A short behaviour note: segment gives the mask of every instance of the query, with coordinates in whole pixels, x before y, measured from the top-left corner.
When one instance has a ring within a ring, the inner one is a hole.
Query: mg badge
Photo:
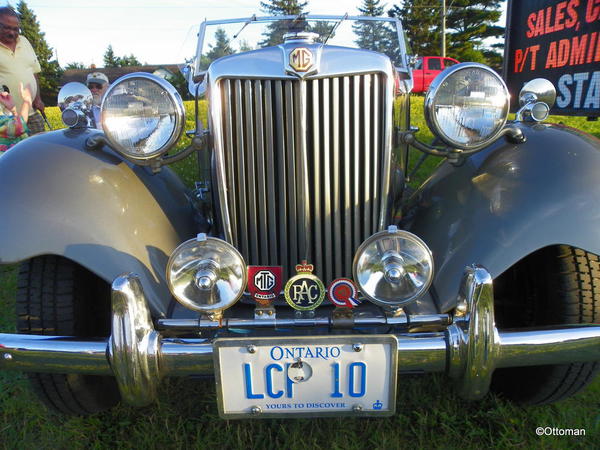
[[[252,298],[261,305],[268,306],[276,299],[281,291],[282,285],[282,266],[248,266],[248,289]]]
[[[313,65],[313,54],[308,48],[302,47],[298,47],[291,52],[289,56],[289,62],[291,67],[298,72],[307,72]]]
[[[302,263],[296,266],[297,275],[288,280],[285,286],[284,293],[287,303],[293,308],[297,310],[312,310],[318,307],[322,302],[325,296],[325,286],[318,277],[312,274],[314,267],[312,264],[308,264],[305,260]]]
[[[359,305],[357,288],[351,280],[347,278],[338,278],[331,283],[327,292],[329,300],[338,307],[347,307],[352,308]]]

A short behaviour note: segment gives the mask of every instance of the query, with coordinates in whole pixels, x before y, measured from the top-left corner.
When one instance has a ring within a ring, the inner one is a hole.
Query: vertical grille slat
[[[228,204],[230,205],[231,225],[233,232],[233,245],[237,247],[239,245],[238,240],[238,221],[237,203],[235,200],[235,194],[238,188],[237,179],[235,172],[235,160],[231,157],[234,153],[234,139],[233,135],[234,131],[234,122],[232,117],[233,107],[233,98],[231,92],[231,81],[228,80],[224,82],[223,92],[224,110],[224,144],[226,159],[226,164],[227,176],[229,180],[229,188],[227,191]]]
[[[386,167],[384,141],[386,122],[386,76],[378,74],[364,74],[338,77],[303,80],[224,79],[218,82],[222,91],[221,114],[223,133],[221,144],[225,165],[225,189],[233,242],[250,265],[281,265],[286,279],[294,274],[296,265],[305,257],[314,264],[316,273],[326,284],[338,277],[351,277],[354,252],[364,240],[379,229],[385,198],[380,171]]]
[[[256,155],[255,165],[256,171],[257,199],[258,231],[258,240],[260,251],[259,261],[268,261],[269,257],[268,244],[267,209],[267,195],[265,165],[265,144],[264,139],[266,134],[264,128],[264,123],[263,116],[265,109],[263,105],[263,88],[260,81],[255,80],[253,84],[255,93],[254,100]]]
[[[275,137],[273,127],[274,122],[273,113],[273,98],[271,81],[266,81],[264,90],[265,138],[266,165],[264,175],[267,185],[267,199],[262,206],[267,212],[268,216],[268,235],[269,253],[268,264],[272,265],[276,264],[278,259],[277,244],[277,213],[276,215],[277,195],[275,185],[275,172],[276,168],[275,164],[276,158]]]
[[[330,173],[331,169],[330,162],[330,146],[329,142],[330,136],[330,124],[329,97],[330,93],[329,84],[329,79],[321,79],[323,101],[320,106],[322,109],[322,115],[323,133],[322,137],[323,141],[323,194],[324,210],[323,233],[325,242],[324,251],[324,271],[326,280],[332,279],[332,270],[333,252],[332,243],[333,239],[332,220],[331,180]]]
[[[350,81],[349,77],[343,77],[343,92],[342,96],[343,102],[343,117],[342,121],[343,133],[343,174],[342,178],[343,200],[344,222],[344,231],[341,237],[344,245],[344,268],[352,266],[354,249],[352,245],[352,219],[353,205],[351,201],[351,193],[352,181],[350,168],[352,163],[351,154],[350,129],[351,129],[350,120]]]
[[[247,238],[250,242],[250,255],[249,262],[257,265],[259,257],[258,231],[257,216],[257,199],[256,182],[255,157],[255,147],[254,124],[255,120],[253,110],[253,97],[255,97],[250,79],[244,82],[244,108],[246,131],[245,159],[248,173],[246,181],[246,190],[248,194],[247,202],[248,206],[248,227]]]

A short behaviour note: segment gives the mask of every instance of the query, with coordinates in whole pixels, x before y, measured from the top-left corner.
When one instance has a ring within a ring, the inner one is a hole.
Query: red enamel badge
[[[268,306],[278,298],[282,288],[282,266],[248,266],[248,289],[252,298],[258,303],[264,306]]]

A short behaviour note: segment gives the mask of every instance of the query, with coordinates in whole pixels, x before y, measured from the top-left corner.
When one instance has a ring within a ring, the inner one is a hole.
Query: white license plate
[[[223,338],[215,341],[215,370],[218,393],[219,411],[223,418],[248,417],[267,417],[291,415],[320,416],[349,414],[354,415],[389,415],[394,414],[397,371],[397,341],[394,336],[386,335],[356,336],[347,336],[240,338]]]

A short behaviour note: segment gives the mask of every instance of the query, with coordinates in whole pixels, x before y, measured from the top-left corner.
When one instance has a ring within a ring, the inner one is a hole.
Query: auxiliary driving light
[[[233,246],[218,238],[208,237],[202,233],[195,239],[188,240],[175,249],[170,258],[167,265],[167,279],[170,290],[178,302],[190,309],[207,313],[217,313],[232,306],[242,295],[247,281],[247,269],[242,256]]]
[[[354,278],[364,296],[377,305],[392,308],[401,307],[417,299],[427,291],[433,279],[433,259],[430,250],[422,240],[410,232],[399,230],[394,226],[390,226],[387,230],[376,233],[363,242],[358,249],[354,258],[353,269]]]

